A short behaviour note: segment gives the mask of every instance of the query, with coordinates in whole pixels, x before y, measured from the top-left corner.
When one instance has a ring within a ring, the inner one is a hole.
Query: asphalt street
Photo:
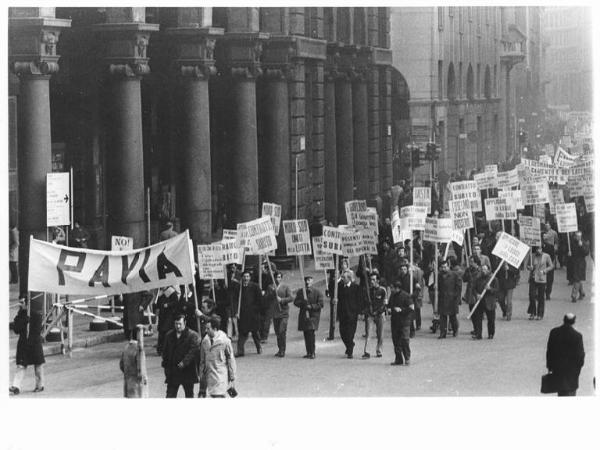
[[[527,314],[527,277],[524,271],[514,296],[513,321],[502,320],[499,307],[494,340],[485,339],[485,322],[483,341],[474,341],[470,338],[471,324],[467,319],[468,305],[461,305],[459,335],[439,341],[428,329],[431,322],[431,306],[426,300],[423,309],[423,327],[411,341],[411,366],[390,366],[393,356],[389,319],[385,325],[383,358],[361,359],[363,326],[360,322],[356,335],[355,359],[345,359],[343,344],[337,334],[335,340],[327,342],[329,304],[324,308],[317,336],[316,360],[302,359],[305,352],[302,333],[297,330],[297,308],[292,306],[288,330],[288,347],[286,357],[282,359],[273,357],[277,350],[275,337],[272,332],[261,356],[256,354],[250,338],[246,345],[246,357],[237,359],[238,369],[236,387],[242,397],[345,397],[444,396],[539,396],[540,377],[545,371],[545,349],[550,329],[560,324],[565,312],[577,313],[576,329],[583,333],[586,359],[580,378],[579,396],[593,395],[594,359],[594,304],[591,293],[593,263],[588,258],[588,280],[584,286],[588,297],[576,303],[570,303],[570,288],[565,279],[565,269],[557,270],[552,300],[546,303],[546,313],[543,321],[529,321]],[[71,358],[60,355],[47,357],[45,392],[33,394],[33,369],[27,373],[22,393],[15,398],[118,398],[122,396],[122,377],[118,365],[123,343],[111,343],[75,350]],[[146,339],[146,348],[150,397],[160,398],[165,396],[164,376],[154,348],[156,335]],[[14,370],[14,354],[9,363],[11,380]],[[375,339],[371,337],[370,352],[374,355]]]

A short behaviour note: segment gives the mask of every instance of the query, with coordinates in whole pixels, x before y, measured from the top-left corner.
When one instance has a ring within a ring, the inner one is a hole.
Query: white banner
[[[335,268],[334,261],[334,255],[331,253],[327,253],[323,252],[323,240],[322,236],[312,237],[312,245],[314,257],[315,266],[315,270],[329,270]]]
[[[549,192],[549,203],[550,213],[552,214],[556,214],[555,204],[561,204],[565,203],[564,198],[563,191],[559,189],[550,189]]]
[[[485,200],[485,213],[487,221],[496,220],[512,220],[518,218],[514,201],[510,198],[489,198]]]
[[[281,212],[281,205],[273,203],[269,203],[263,202],[262,207],[262,217],[270,216],[272,222],[275,235],[279,235],[280,230]]]
[[[48,173],[46,179],[46,217],[47,227],[67,225],[71,225],[70,214],[70,203],[72,199],[70,197],[70,172],[55,172],[53,173]]]
[[[293,255],[310,255],[311,253],[310,235],[307,219],[301,219],[299,220],[284,220],[283,223],[284,234],[286,245],[286,254],[290,256]]]
[[[554,157],[554,165],[557,167],[569,168],[576,164],[577,156],[572,155],[562,148],[558,147]]]
[[[459,230],[453,229],[452,232],[452,241],[456,243],[461,246],[463,246],[464,240],[464,232],[463,230]]]
[[[471,203],[469,199],[463,199],[461,200],[452,200],[448,202],[450,214],[450,217],[452,221],[452,226],[454,230],[462,230],[472,228],[474,227],[473,219],[473,215],[471,209],[470,210]]]
[[[471,211],[476,212],[482,211],[482,205],[480,192],[477,187],[477,183],[474,181],[461,181],[459,182],[454,182],[449,184],[453,200],[459,200],[467,198],[471,201]]]
[[[576,208],[575,203],[566,203],[562,204],[556,204],[556,214],[557,228],[559,233],[565,233],[574,232],[578,230],[577,218],[576,212]]]
[[[343,254],[341,232],[338,228],[328,226],[324,226],[323,229],[323,242],[322,240],[323,247],[322,251],[326,253],[331,253],[341,255]]]
[[[111,251],[124,251],[133,250],[133,238],[124,236],[111,236]]]
[[[351,201],[345,202],[345,207],[347,222],[348,226],[354,226],[354,220],[357,215],[356,213],[361,212],[368,212],[367,207],[366,200],[353,200]]]
[[[510,189],[519,186],[520,182],[519,181],[519,173],[517,168],[511,170],[503,172],[499,172],[497,175],[497,181],[499,189]]]
[[[425,241],[442,243],[443,242],[450,242],[453,236],[452,221],[450,218],[436,218],[426,217],[426,224],[423,239]]]
[[[545,164],[539,161],[521,158],[521,163],[531,177],[542,176],[549,182],[552,182],[560,184],[566,184],[569,172],[568,169],[558,168],[550,164]]]
[[[422,207],[427,207],[427,214],[431,213],[431,187],[413,187],[413,206]]]
[[[113,295],[136,292],[174,285],[193,283],[193,275],[192,271],[193,257],[190,253],[188,242],[190,234],[186,231],[172,238],[145,248],[121,252],[104,251],[66,247],[32,239],[30,244],[28,290],[68,295]]]
[[[509,234],[505,232],[502,232],[492,252],[492,254],[497,256],[512,266],[518,269],[530,249],[528,245],[522,242]]]
[[[573,178],[569,178],[568,187],[569,191],[569,195],[571,199],[584,195],[584,191],[593,190],[593,181],[592,176],[582,176],[584,177]]]
[[[502,190],[498,191],[498,198],[507,198],[512,199],[514,203],[517,210],[524,209],[523,199],[521,190],[519,189],[517,190]]]
[[[519,237],[522,242],[530,246],[535,246],[542,247],[541,232],[541,226],[540,219],[536,217],[529,216],[519,215]]]
[[[549,191],[547,182],[538,182],[540,183],[527,184],[521,186],[521,190],[523,198],[523,205],[529,205],[544,204],[549,202]]]
[[[411,230],[424,230],[425,226],[425,219],[427,215],[427,208],[420,206],[416,206],[408,206],[400,208],[400,218],[406,218],[406,226]]]
[[[486,172],[478,174],[475,174],[473,178],[477,185],[478,190],[491,189],[498,188],[497,171],[493,172]]]
[[[224,279],[225,275],[223,260],[222,244],[218,243],[212,243],[214,244],[199,245],[197,246],[198,268],[199,277],[202,279]]]

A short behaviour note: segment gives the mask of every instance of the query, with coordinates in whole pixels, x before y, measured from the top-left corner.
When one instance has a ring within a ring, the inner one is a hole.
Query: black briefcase
[[[541,393],[545,394],[552,393],[558,393],[558,380],[555,374],[551,373],[547,373],[541,377]]]

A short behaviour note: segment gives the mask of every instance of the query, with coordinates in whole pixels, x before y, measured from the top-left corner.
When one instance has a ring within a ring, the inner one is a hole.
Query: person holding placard
[[[442,339],[446,338],[448,323],[449,319],[453,332],[453,336],[456,337],[458,332],[459,326],[457,318],[458,310],[461,298],[462,284],[462,280],[458,273],[450,270],[448,261],[446,260],[441,262],[438,283],[438,300],[439,298],[438,310],[440,317],[440,335],[437,339]]]
[[[387,291],[379,283],[380,279],[379,274],[374,272],[369,275],[370,281],[370,295],[369,296],[371,303],[368,313],[365,313],[366,333],[368,337],[370,329],[370,319],[372,319],[376,329],[376,336],[377,340],[376,349],[376,357],[382,357],[384,314],[387,303]],[[370,355],[365,345],[365,352],[364,357],[369,357]]]
[[[572,302],[583,299],[585,295],[582,282],[586,280],[586,257],[589,253],[589,244],[582,239],[582,231],[578,231],[574,233],[571,245],[570,261],[571,267],[571,274],[573,285],[571,296]]]
[[[545,303],[545,291],[548,271],[553,269],[553,264],[548,254],[544,253],[540,246],[535,246],[531,248],[533,253],[532,262],[526,268],[530,271],[529,284],[529,306],[527,311],[530,315],[529,320],[543,320]]]
[[[474,286],[474,294],[479,298],[483,294],[483,298],[476,307],[472,316],[475,329],[473,339],[479,340],[482,339],[482,324],[484,312],[486,316],[487,322],[488,339],[493,339],[495,332],[495,314],[498,286],[498,282],[497,278],[492,279],[493,275],[490,270],[490,267],[486,264],[482,264],[480,274],[475,281]]]
[[[463,280],[466,284],[466,288],[464,298],[464,300],[468,305],[470,313],[477,301],[477,297],[475,291],[475,282],[480,276],[481,272],[479,256],[474,255],[469,256],[469,265],[465,270],[462,277]],[[475,320],[474,315],[471,315],[471,319],[473,327],[472,335],[476,334]]]
[[[286,347],[287,328],[289,316],[289,303],[293,301],[292,291],[287,285],[282,283],[282,272],[274,272],[274,277],[276,285],[270,284],[267,288],[267,292],[265,296],[271,308],[271,315],[273,319],[274,329],[277,339],[278,352],[274,355],[277,357],[285,357]]]
[[[321,310],[324,306],[323,297],[320,291],[312,287],[313,283],[313,277],[307,275],[304,279],[305,285],[305,289],[298,289],[294,303],[300,309],[298,319],[298,331],[303,331],[306,350],[307,354],[303,358],[311,359],[315,359],[315,333],[318,329]],[[306,293],[306,298],[304,298],[304,290]]]
[[[251,274],[249,270],[245,270],[242,276],[242,284],[238,286],[238,290],[241,289],[241,294],[238,298],[239,294],[235,295],[234,311],[238,317],[238,331],[239,335],[238,339],[237,348],[238,352],[236,357],[243,357],[245,354],[244,346],[249,334],[251,334],[258,354],[262,354],[262,348],[259,335],[260,321],[260,309],[262,301],[262,293],[258,285],[251,281]],[[239,297],[242,304],[236,304]]]
[[[410,294],[403,290],[400,282],[395,282],[391,287],[392,293],[388,305],[391,315],[391,330],[395,356],[395,360],[390,365],[409,365],[411,356],[410,345],[410,323],[412,319],[413,303]]]

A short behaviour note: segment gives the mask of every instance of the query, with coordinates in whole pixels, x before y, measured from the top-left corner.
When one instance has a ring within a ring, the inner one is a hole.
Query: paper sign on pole
[[[232,240],[237,240],[238,234],[237,230],[225,229],[223,229],[222,240],[229,240],[234,239]]]
[[[133,238],[124,236],[114,236],[114,234],[111,238],[111,251],[126,251],[133,250]]]
[[[517,168],[511,170],[503,172],[498,172],[497,177],[498,189],[510,189],[519,186],[520,182],[519,181],[519,173]]]
[[[594,212],[594,199],[595,199],[594,195],[593,190],[589,190],[585,192],[584,193],[584,202],[586,210],[587,213],[591,213]]]
[[[572,155],[562,148],[558,147],[554,157],[554,165],[557,167],[569,168],[576,164],[578,157],[574,155]]]
[[[258,254],[264,254],[277,249],[277,243],[272,223],[269,217],[262,217],[245,223],[246,225],[247,238],[251,245],[252,251]]]
[[[450,242],[452,239],[452,220],[449,218],[439,218],[427,217],[426,220],[425,229],[423,237],[423,240],[431,242],[437,242],[441,243],[446,242]]]
[[[361,212],[367,212],[367,207],[366,200],[353,200],[351,201],[345,202],[345,207],[347,222],[348,226],[354,226],[354,220],[357,215],[356,213]]]
[[[222,250],[223,265],[234,264],[242,264],[243,260],[243,249],[239,247],[234,239],[224,239],[220,242]]]
[[[301,219],[299,220],[284,220],[283,223],[284,234],[286,245],[286,255],[311,255],[310,235],[307,219]]]
[[[46,179],[46,208],[47,206],[46,217],[47,227],[67,225],[71,225],[70,214],[70,172],[56,172],[54,173],[48,173]]]
[[[429,214],[431,213],[431,187],[413,187],[413,206],[422,207],[426,207],[427,209],[426,213]]]
[[[521,190],[523,198],[523,205],[529,205],[544,204],[549,202],[549,191],[547,182],[537,182],[539,183],[527,184],[521,186]]]
[[[578,227],[575,203],[565,203],[563,204],[556,204],[556,214],[557,228],[559,233],[566,233],[578,231]]]
[[[514,203],[517,210],[524,209],[522,194],[521,190],[519,189],[517,190],[502,190],[498,191],[498,198],[506,198],[511,199]]]
[[[194,257],[190,254],[189,235],[187,231],[172,238],[149,247],[123,252],[115,252],[66,247],[34,239],[30,241],[28,284],[30,290],[67,295],[113,295],[143,291],[173,285],[189,284],[193,282],[192,262]]]
[[[262,217],[270,216],[272,221],[273,225],[274,232],[276,236],[279,235],[280,228],[281,212],[281,205],[273,203],[267,203],[263,202],[262,207]]]
[[[211,243],[213,244],[199,245],[197,247],[198,263],[198,274],[201,279],[224,279],[225,273],[223,269],[223,262],[222,247],[220,243]]]
[[[581,176],[583,177],[570,178],[567,186],[569,190],[569,195],[571,199],[576,197],[583,196],[586,190],[593,190],[593,176]]]
[[[462,230],[472,228],[474,227],[473,220],[473,216],[472,212],[470,208],[472,202],[466,198],[459,200],[452,200],[448,202],[450,213],[450,217],[452,222],[452,226],[454,230]]]
[[[518,269],[530,249],[530,247],[516,238],[505,232],[501,232],[500,237],[491,253],[497,256],[512,266]]]
[[[498,173],[498,168],[497,164],[492,164],[488,165],[485,165],[484,167],[484,171],[487,173]]]
[[[463,230],[459,230],[453,229],[452,232],[452,241],[456,243],[461,246],[463,246],[464,240],[464,232]]]
[[[489,198],[485,200],[485,213],[487,221],[496,220],[512,220],[517,218],[516,208],[514,203],[511,198]]]
[[[322,251],[326,253],[331,253],[339,255],[343,255],[341,232],[338,228],[328,226],[324,226],[323,229]]]
[[[414,206],[408,206],[400,208],[400,218],[405,218],[407,227],[411,230],[424,230],[425,226],[425,219],[427,215],[427,211],[426,207]]]
[[[486,172],[478,174],[475,174],[473,178],[477,185],[477,189],[480,190],[490,189],[494,189],[498,188],[497,172]]]
[[[563,191],[559,189],[553,189],[549,190],[549,206],[551,215],[556,213],[555,209],[555,205],[557,204],[561,204],[565,203],[563,193]]]
[[[548,165],[553,165],[553,161],[551,156],[543,154],[541,155],[540,155],[538,160],[539,160],[540,163]]]
[[[403,243],[406,240],[412,238],[412,231],[408,227],[408,222],[406,218],[401,218],[397,209],[394,209],[392,213],[391,223],[392,229],[393,244]]]
[[[377,211],[368,210],[366,211],[351,212],[353,222],[352,227],[359,229],[371,229],[376,235],[378,232]]]
[[[378,243],[377,237],[372,230],[368,229],[361,229],[356,231],[361,235],[361,245],[360,254],[378,255],[377,246],[377,241]]]
[[[548,182],[554,182],[560,184],[566,184],[568,176],[568,169],[559,168],[555,167],[551,164],[545,164],[539,161],[521,158],[521,163],[528,172],[529,175],[533,177],[538,176],[544,176]]]
[[[468,198],[471,202],[471,211],[476,212],[482,211],[482,205],[480,192],[475,181],[462,181],[450,183],[450,190],[452,194],[452,200],[458,200]]]
[[[519,237],[522,242],[530,246],[535,246],[542,247],[541,232],[541,228],[540,219],[536,217],[520,215],[519,218]]]
[[[327,253],[323,252],[323,240],[322,236],[317,236],[312,238],[312,245],[314,257],[315,266],[315,270],[331,270],[335,269],[334,260],[334,255],[331,253]]]
[[[360,256],[362,249],[362,237],[360,233],[356,230],[350,227],[341,229],[342,249],[344,255],[348,257]]]

